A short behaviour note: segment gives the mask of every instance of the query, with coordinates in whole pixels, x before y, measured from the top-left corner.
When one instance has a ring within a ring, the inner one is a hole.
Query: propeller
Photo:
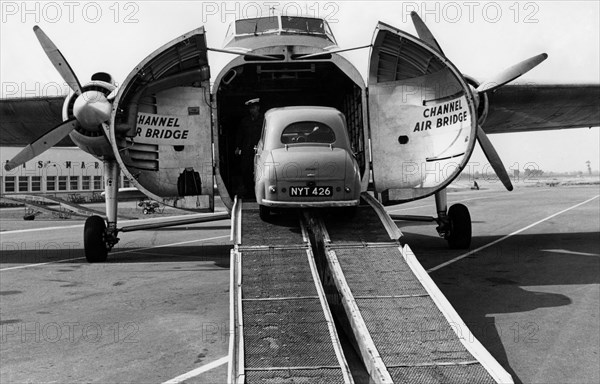
[[[411,17],[419,38],[427,43],[437,50],[440,53],[445,56],[440,46],[435,38],[429,29],[420,17],[415,11],[411,11]]]
[[[545,52],[520,62],[506,69],[490,79],[480,84],[476,90],[475,96],[478,101],[485,93],[494,91],[506,84],[516,79],[534,68],[542,62],[547,59],[548,55]],[[482,127],[478,124],[477,129],[477,139],[486,157],[497,175],[507,190],[512,191],[513,187],[508,174],[497,152]],[[445,56],[437,41],[429,29],[417,13],[413,11],[411,15],[415,28],[420,39],[424,41],[435,49],[440,53]]]
[[[486,133],[485,133],[480,125],[478,125],[477,130],[477,139],[486,157],[490,163],[496,174],[499,178],[505,187],[509,191],[513,191],[513,186],[510,180],[510,178],[497,152],[493,146]]]
[[[13,158],[6,163],[4,167],[7,172],[34,158],[48,149],[52,147],[62,140],[66,136],[77,126],[77,121],[74,119],[70,119],[57,126],[32,143],[28,145]]]
[[[39,26],[35,26],[33,29],[36,36],[49,59],[64,80],[74,92],[76,97],[73,107],[74,118],[68,120],[58,125],[30,144],[5,164],[5,169],[9,171],[23,164],[39,155],[59,142],[68,135],[78,126],[93,132],[102,130],[101,124],[110,119],[112,108],[111,100],[116,96],[116,89],[106,97],[101,91],[93,90],[83,91],[79,80],[65,58],[55,45]]]
[[[545,52],[527,59],[506,69],[490,79],[480,84],[476,90],[479,93],[491,92],[512,81],[533,69],[542,62],[547,59],[548,56]]]
[[[65,58],[55,45],[39,26],[34,26],[33,30],[41,45],[49,59],[61,76],[73,91],[78,95],[82,94],[81,85],[77,77]]]
[[[111,102],[114,101],[114,100],[116,97],[120,88],[118,87],[116,87],[107,97],[106,95],[106,99]]]

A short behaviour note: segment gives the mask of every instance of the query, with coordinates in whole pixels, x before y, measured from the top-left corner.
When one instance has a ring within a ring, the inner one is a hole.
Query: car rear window
[[[320,122],[304,121],[302,122],[296,122],[289,125],[283,130],[281,137],[281,142],[284,144],[309,143],[322,143],[329,144],[334,143],[336,139],[334,131],[327,125]]]

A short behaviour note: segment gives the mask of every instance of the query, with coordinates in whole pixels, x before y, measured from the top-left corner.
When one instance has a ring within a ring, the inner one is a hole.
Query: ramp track
[[[236,201],[232,228],[242,228],[242,233],[233,234],[236,244],[232,253],[232,311],[235,315],[232,324],[231,361],[229,373],[229,382],[240,383],[292,382],[353,383],[337,334],[316,268],[312,251],[308,243],[308,238],[297,216],[293,214],[274,218],[272,224],[260,220],[256,204],[244,204],[241,208]],[[241,223],[237,223],[236,212],[241,214]]]
[[[322,210],[302,212],[301,220],[295,215],[275,215],[269,224],[260,220],[256,204],[235,204],[233,215],[232,237],[236,245],[232,253],[232,318],[230,382],[240,383],[285,382],[323,382],[340,383],[353,381],[339,341],[332,313],[357,352],[372,381],[376,383],[418,382],[423,383],[512,383],[512,378],[470,333],[467,327],[415,258],[409,247],[400,243],[401,233],[378,202],[366,194],[356,214],[350,217]]]

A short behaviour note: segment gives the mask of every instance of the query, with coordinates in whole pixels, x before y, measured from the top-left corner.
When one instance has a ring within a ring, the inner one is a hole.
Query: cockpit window
[[[235,21],[231,23],[225,39],[225,46],[237,37],[244,38],[252,35],[256,36],[268,34],[291,34],[308,35],[329,40],[335,45],[337,45],[336,41],[328,24],[324,19],[305,17],[279,16],[272,15],[268,17],[244,19]]]
[[[325,30],[324,21],[321,19],[307,18],[303,17],[299,17],[281,16],[282,26],[282,30],[289,32],[299,32],[310,33],[325,34]]]
[[[250,19],[238,20],[234,23],[236,23],[236,35],[246,34],[263,33],[271,31],[278,30],[279,26],[278,17],[273,16],[273,17],[256,18]]]
[[[281,137],[281,142],[284,144],[309,143],[320,143],[329,144],[334,143],[336,139],[334,131],[326,124],[319,122],[304,121],[306,122],[296,122],[289,125],[283,130]]]

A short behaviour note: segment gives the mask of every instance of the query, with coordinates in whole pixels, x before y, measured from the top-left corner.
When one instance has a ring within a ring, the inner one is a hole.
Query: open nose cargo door
[[[212,211],[214,207],[214,193],[211,113],[210,80],[205,33],[202,27],[177,38],[158,49],[141,62],[129,75],[122,85],[115,99],[110,131],[111,141],[120,167],[133,184],[152,199],[168,205],[200,211]]]
[[[369,112],[374,184],[376,191],[382,193],[383,202],[388,204],[412,200],[430,195],[445,187],[457,177],[468,161],[476,140],[477,118],[474,99],[470,89],[460,73],[448,59],[422,41],[411,35],[380,22],[375,31],[370,59],[368,84],[369,92]]]

